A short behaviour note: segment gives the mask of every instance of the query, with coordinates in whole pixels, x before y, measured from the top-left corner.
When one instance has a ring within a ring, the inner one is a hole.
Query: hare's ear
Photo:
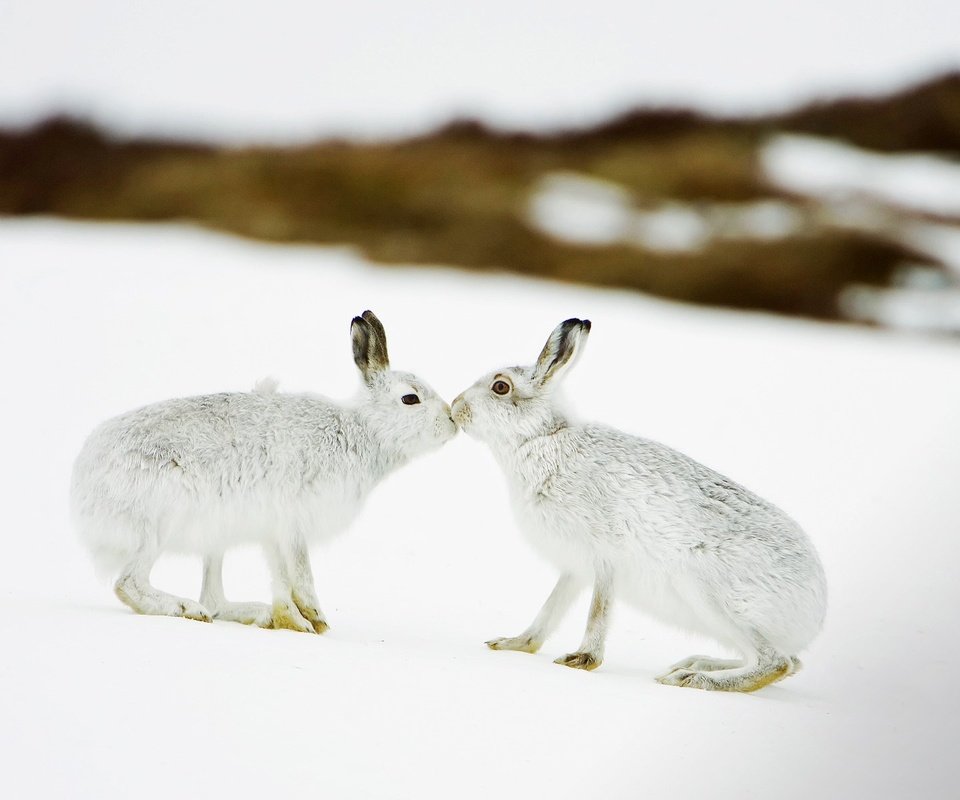
[[[351,334],[354,360],[365,380],[369,381],[375,373],[385,370],[389,368],[389,360],[385,333],[383,325],[372,311],[367,310],[363,312],[362,316],[354,317],[351,326]]]
[[[547,341],[535,365],[533,377],[535,383],[542,385],[558,380],[574,363],[585,345],[591,326],[590,321],[573,318],[564,321],[554,329]]]

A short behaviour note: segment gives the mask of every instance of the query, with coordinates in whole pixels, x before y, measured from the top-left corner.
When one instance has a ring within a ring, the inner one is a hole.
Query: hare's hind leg
[[[263,628],[273,628],[272,608],[265,603],[249,602],[230,602],[225,599],[222,581],[222,571],[223,553],[205,556],[203,564],[203,580],[200,601],[216,619],[238,622],[244,624],[253,624]]]
[[[157,554],[141,551],[134,556],[123,569],[114,586],[115,593],[119,599],[136,612],[141,614],[175,616],[206,622],[211,622],[211,615],[203,605],[187,598],[183,598],[155,589],[149,581],[151,569],[156,560]]]
[[[671,665],[662,675],[657,676],[657,680],[665,678],[677,670],[698,671],[714,671],[744,667],[746,662],[742,659],[720,659],[704,655],[693,655]]]
[[[727,661],[697,657],[687,666],[678,666],[668,673],[657,678],[658,682],[667,685],[722,691],[752,692],[791,675],[799,669],[800,663],[796,657],[783,655],[764,643],[744,661]]]
[[[535,619],[525,631],[518,636],[497,638],[486,642],[488,647],[495,650],[507,650],[536,653],[549,635],[557,626],[579,592],[580,586],[575,576],[569,573],[564,573],[560,577],[551,593]]]

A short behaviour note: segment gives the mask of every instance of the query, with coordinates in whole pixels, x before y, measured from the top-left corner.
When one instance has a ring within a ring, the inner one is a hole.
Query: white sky
[[[825,93],[886,90],[960,64],[960,4],[955,0],[770,2],[766,0],[683,0],[658,4],[596,0],[588,4],[561,2],[438,2],[434,0],[336,3],[287,0],[256,4],[211,0],[201,3],[172,0],[152,4],[102,0],[0,0],[0,124],[20,124],[59,109],[79,112],[129,132],[161,132],[238,140],[307,138],[319,134],[396,135],[420,130],[456,115],[477,115],[498,124],[523,127],[583,124],[639,102],[690,103],[710,109],[766,110]]]

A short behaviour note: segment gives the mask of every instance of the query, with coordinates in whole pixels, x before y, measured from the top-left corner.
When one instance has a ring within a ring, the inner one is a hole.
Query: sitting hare
[[[390,370],[384,328],[373,312],[365,311],[351,326],[354,359],[363,377],[362,395],[353,407],[344,407],[317,396],[276,393],[274,383],[260,383],[253,393],[226,393],[165,401],[111,419],[92,432],[76,460],[72,480],[72,508],[81,535],[100,569],[120,574],[114,589],[120,599],[138,613],[180,616],[208,622],[212,617],[256,625],[322,633],[328,626],[317,602],[307,547],[313,541],[331,537],[347,527],[370,490],[386,475],[415,456],[440,446],[456,433],[449,406],[425,383],[413,375]],[[226,602],[220,578],[224,549],[242,543],[259,543],[265,552],[272,578],[273,604]],[[157,590],[148,582],[152,565],[163,551],[201,554],[205,561],[200,603]]]
[[[534,621],[521,635],[487,642],[492,649],[536,652],[569,607],[583,582],[592,580],[594,589],[585,635],[578,651],[558,659],[556,663],[591,671],[602,662],[608,616],[615,592],[668,622],[713,637],[743,655],[738,661],[694,656],[677,663],[656,679],[663,684],[729,691],[753,691],[791,674],[801,666],[796,655],[819,633],[825,613],[826,581],[816,551],[800,527],[776,507],[708,468],[663,445],[599,425],[573,423],[557,405],[552,391],[583,349],[591,322],[572,318],[554,329],[534,366],[504,368],[485,376],[453,401],[453,418],[468,434],[487,443],[507,477],[519,523],[535,548],[559,567],[562,576]]]

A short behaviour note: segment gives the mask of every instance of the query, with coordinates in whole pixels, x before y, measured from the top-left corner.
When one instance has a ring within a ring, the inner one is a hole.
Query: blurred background
[[[182,221],[265,241],[351,245],[372,262],[498,271],[639,291],[673,300],[956,335],[960,328],[960,13],[955,1],[799,3],[681,1],[665,7],[630,2],[457,4],[434,2],[332,4],[283,1],[256,8],[229,2],[141,4],[96,0],[89,2],[7,2],[0,4],[0,213],[112,221]]]

